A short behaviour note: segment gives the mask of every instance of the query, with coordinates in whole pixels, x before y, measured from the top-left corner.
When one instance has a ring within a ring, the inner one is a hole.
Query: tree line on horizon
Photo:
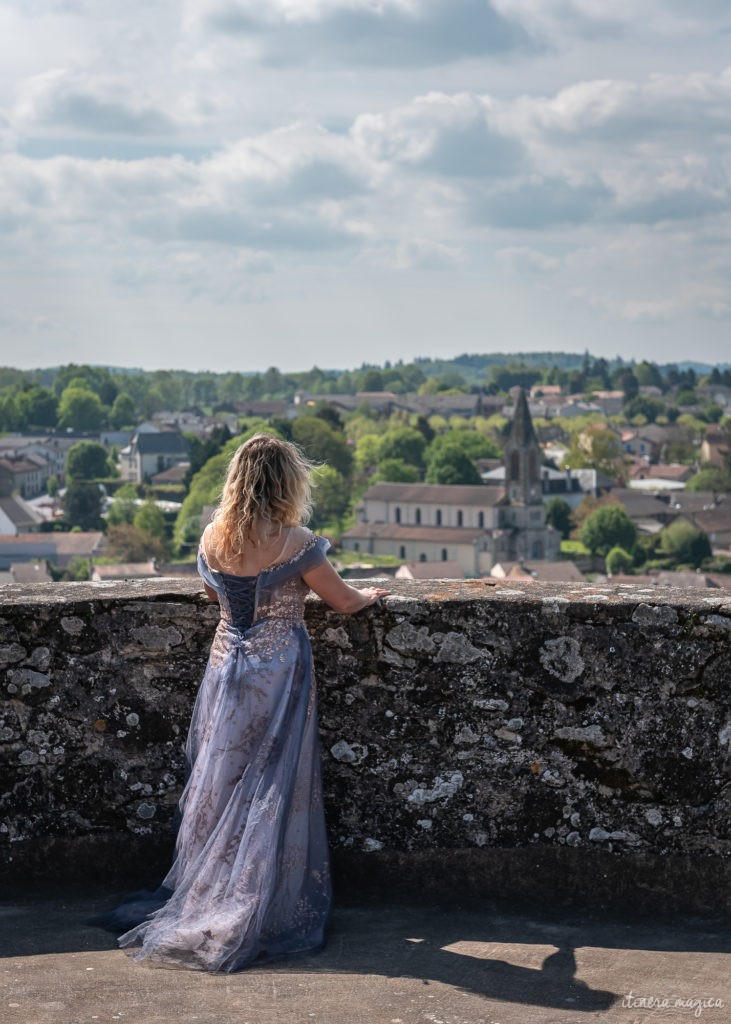
[[[652,362],[626,363],[570,354],[547,353],[543,367],[533,361],[537,356],[509,359],[503,356],[459,356],[452,360],[417,359],[410,363],[387,362],[382,366],[364,364],[357,370],[333,371],[316,368],[291,374],[272,367],[262,373],[167,370],[137,371],[73,364],[42,370],[0,369],[0,432],[31,430],[92,432],[98,430],[131,428],[158,412],[193,409],[210,414],[236,410],[237,403],[265,400],[291,400],[300,391],[323,395],[384,391],[403,394],[477,393],[506,394],[513,386],[558,385],[569,395],[590,394],[597,390],[622,389],[627,399],[638,398],[642,385],[656,386],[664,395],[675,392],[675,405],[692,404],[698,382],[731,387],[731,368],[717,366],[701,377],[692,366],[682,369],[674,364],[661,366]]]

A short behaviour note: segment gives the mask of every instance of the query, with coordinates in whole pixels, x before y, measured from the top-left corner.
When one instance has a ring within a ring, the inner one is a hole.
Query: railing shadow
[[[417,979],[425,985],[443,985],[474,996],[519,1005],[586,1012],[606,1011],[622,997],[609,989],[593,988],[578,976],[576,951],[585,948],[626,951],[634,951],[713,953],[729,950],[729,930],[663,921],[639,923],[623,917],[591,916],[544,908],[540,915],[489,906],[469,907],[420,906],[377,902],[337,906],[326,948],[318,954],[275,961],[257,967],[258,971],[298,974],[372,976],[390,979]],[[70,889],[67,885],[51,896],[49,890],[20,894],[0,908],[0,957],[44,956],[85,951],[116,951],[115,936],[87,924],[89,917],[115,900],[107,889]],[[120,969],[135,971],[147,969],[132,963],[119,951]],[[225,976],[228,984],[246,984],[247,971]]]

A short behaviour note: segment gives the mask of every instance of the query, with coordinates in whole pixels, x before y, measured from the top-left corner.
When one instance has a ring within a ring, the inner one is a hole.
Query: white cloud
[[[176,129],[175,121],[149,101],[131,98],[126,85],[106,82],[59,68],[47,71],[26,81],[20,89],[20,97],[14,109],[14,121],[26,130],[42,125],[58,130],[127,135],[167,135]]]
[[[414,66],[439,64],[456,59],[515,51],[529,47],[529,37],[520,25],[503,17],[489,0],[462,0],[456,5],[450,0],[317,0],[311,3],[278,0],[265,4],[248,0],[193,0],[186,7],[186,24],[189,32],[196,36],[201,29],[226,37],[240,37],[249,55],[263,62],[281,65],[307,64],[318,59],[337,65]]]
[[[430,93],[416,98],[407,105],[384,113],[359,115],[353,126],[352,135],[356,144],[376,160],[418,168],[426,172],[458,177],[501,177],[514,173],[524,160],[521,141],[494,128],[493,115],[497,104],[490,97],[461,94]]]
[[[556,257],[550,256],[543,252],[528,246],[509,246],[495,250],[495,257],[499,263],[515,273],[549,274],[560,268],[562,262]]]

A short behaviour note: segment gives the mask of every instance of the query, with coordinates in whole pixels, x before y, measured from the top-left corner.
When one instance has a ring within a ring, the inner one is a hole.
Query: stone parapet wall
[[[420,870],[420,886],[465,882],[491,893],[498,883],[510,890],[573,889],[561,880],[562,864],[571,874],[577,899],[595,884],[607,901],[618,887],[632,898],[632,879],[661,899],[693,879],[694,894],[685,905],[706,910],[728,889],[731,842],[731,599],[722,594],[506,581],[491,586],[482,581],[393,581],[391,598],[353,618],[335,614],[313,598],[307,612],[318,677],[327,812],[334,857],[352,880]],[[183,784],[183,740],[217,616],[195,581],[160,579],[120,583],[44,585],[0,588],[0,752],[3,782],[0,809],[0,858],[7,874],[107,870],[168,857],[173,814]]]

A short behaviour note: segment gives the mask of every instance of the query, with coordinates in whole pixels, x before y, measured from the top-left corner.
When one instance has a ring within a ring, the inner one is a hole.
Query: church
[[[555,560],[560,557],[560,533],[545,524],[541,470],[541,453],[532,423],[525,392],[521,390],[517,399],[510,437],[505,448],[505,486],[377,483],[366,491],[357,510],[357,523],[341,537],[343,550],[366,554],[391,555],[407,562],[456,562],[468,578],[486,576],[497,562]]]

